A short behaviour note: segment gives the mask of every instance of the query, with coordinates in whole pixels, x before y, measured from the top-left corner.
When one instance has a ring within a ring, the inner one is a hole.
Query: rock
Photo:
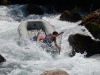
[[[39,75],[70,75],[68,73],[62,70],[49,70],[47,71],[46,71]]]
[[[30,15],[31,14],[36,14],[40,15],[44,14],[43,10],[38,6],[35,5],[31,3],[29,3],[27,7],[27,9]]]
[[[81,23],[78,25],[82,25],[85,26],[90,33],[95,37],[93,38],[100,39],[100,34],[99,36],[100,32],[100,9],[97,10],[91,13],[84,18],[83,19]]]
[[[67,10],[66,10],[61,14],[60,19],[60,20],[64,20],[73,22],[77,22],[77,21],[81,20],[81,15],[77,13],[73,13]]]
[[[6,60],[1,54],[0,57],[0,63],[7,61]]]
[[[75,35],[70,35],[68,39],[69,43],[72,47],[72,53],[71,51],[70,56],[74,56],[76,52],[79,53],[83,54],[85,51],[87,53],[86,56],[87,57],[97,54],[100,54],[100,41],[97,41],[90,38],[92,37],[80,34],[73,34]]]
[[[7,0],[2,0],[2,2],[1,3],[6,6],[7,5],[9,5],[9,1]]]

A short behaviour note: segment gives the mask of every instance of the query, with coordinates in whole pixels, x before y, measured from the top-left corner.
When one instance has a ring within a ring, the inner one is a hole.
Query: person
[[[51,44],[53,41],[55,45],[59,50],[61,49],[60,45],[59,47],[56,41],[56,37],[63,33],[64,32],[57,33],[59,32],[55,31],[51,34],[46,35],[44,39],[43,40],[44,44],[45,43],[50,47],[52,47]]]

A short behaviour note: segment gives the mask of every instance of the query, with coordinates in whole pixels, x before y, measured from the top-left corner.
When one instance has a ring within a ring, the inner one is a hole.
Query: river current
[[[91,36],[94,39],[91,35],[85,28],[84,26],[78,26],[78,25],[81,21],[74,23],[69,22],[65,21],[60,21],[59,18],[61,14],[51,14],[37,15],[33,15],[35,14],[28,15],[28,12],[26,12],[26,5],[12,5],[8,6],[0,6],[0,53],[6,60],[7,61],[0,65],[0,75],[39,75],[45,71],[50,70],[60,69],[65,71],[70,75],[100,75],[100,57],[99,55],[95,55],[89,58],[84,58],[84,54],[80,54],[78,53],[73,57],[69,57],[68,55],[72,49],[68,42],[68,36],[71,34],[79,33]],[[57,56],[53,57],[42,49],[38,43],[35,43],[35,42],[29,45],[25,46],[20,46],[19,42],[19,38],[18,34],[17,29],[20,23],[25,20],[30,20],[28,19],[34,20],[43,19],[47,21],[55,27],[58,32],[65,30],[66,30],[62,36],[61,45],[61,51],[60,55],[55,55]],[[84,33],[82,30],[83,28],[85,31]]]

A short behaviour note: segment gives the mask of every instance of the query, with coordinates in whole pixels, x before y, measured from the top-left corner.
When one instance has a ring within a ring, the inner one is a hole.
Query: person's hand
[[[63,32],[62,30],[61,34],[65,33]]]
[[[59,50],[61,50],[61,47],[58,47]]]

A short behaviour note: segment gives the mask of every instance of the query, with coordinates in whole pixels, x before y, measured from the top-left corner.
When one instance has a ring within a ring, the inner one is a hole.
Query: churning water
[[[26,11],[26,5],[11,5],[9,6],[0,6],[0,53],[7,61],[4,63],[0,65],[0,75],[39,75],[45,71],[48,70],[52,70],[59,69],[64,70],[71,75],[100,75],[100,56],[98,55],[93,56],[89,58],[84,58],[84,54],[82,55],[77,53],[74,57],[69,57],[68,55],[72,49],[67,40],[69,35],[72,34],[79,33],[91,36],[92,37],[90,33],[82,26],[78,26],[78,25],[80,22],[81,21],[74,23],[67,22],[63,21],[60,21],[59,18],[60,14],[52,15],[48,14],[40,15],[33,15],[35,14],[29,15]],[[42,49],[38,43],[35,43],[35,42],[29,45],[25,46],[20,46],[19,42],[19,38],[18,34],[17,29],[20,23],[25,20],[29,20],[27,19],[43,19],[47,21],[53,25],[55,25],[54,26],[58,32],[63,31],[61,30],[66,30],[62,36],[61,50],[62,50],[60,55],[55,55],[57,56],[53,57]],[[85,29],[85,32],[82,31],[82,29]]]

